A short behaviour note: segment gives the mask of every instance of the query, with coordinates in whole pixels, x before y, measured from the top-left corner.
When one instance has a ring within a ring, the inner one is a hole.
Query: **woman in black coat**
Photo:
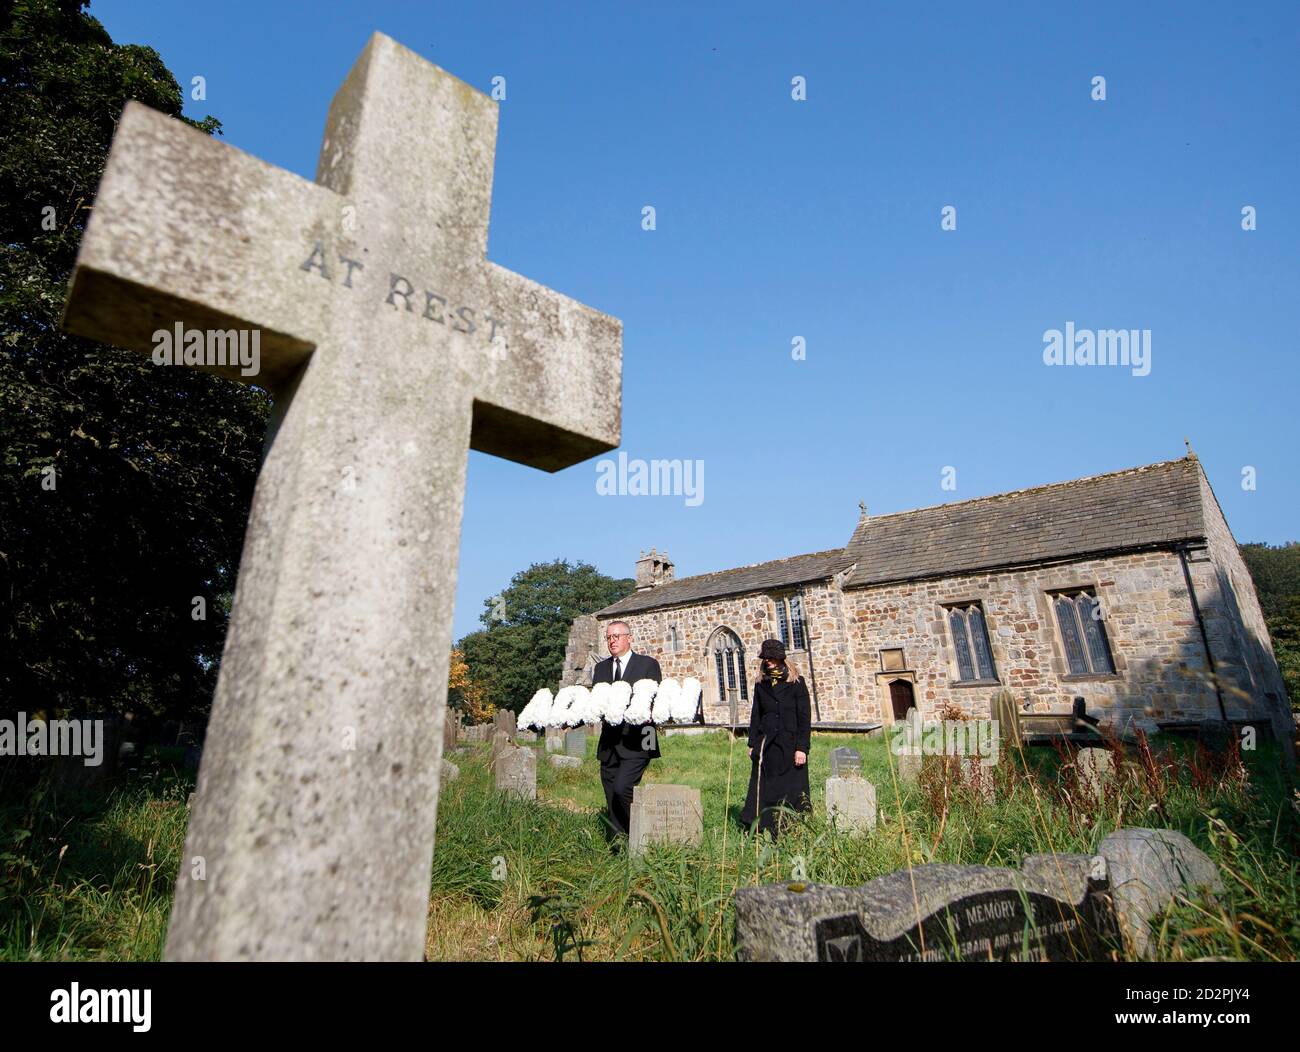
[[[758,817],[760,832],[767,829],[775,838],[777,809],[783,806],[806,812],[811,810],[807,759],[810,747],[811,709],[809,696],[803,680],[785,661],[785,646],[778,640],[770,639],[763,642],[759,654],[761,675],[754,689],[748,742],[753,760],[748,795],[741,814],[741,823],[748,826]]]

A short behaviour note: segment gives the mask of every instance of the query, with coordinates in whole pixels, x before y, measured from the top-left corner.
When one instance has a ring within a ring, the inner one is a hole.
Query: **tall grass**
[[[737,886],[782,880],[855,885],[904,867],[933,861],[1017,866],[1025,853],[1094,851],[1103,836],[1121,826],[1148,825],[1182,830],[1218,863],[1226,888],[1216,904],[1178,903],[1154,928],[1155,953],[1162,959],[1229,958],[1294,961],[1300,940],[1300,800],[1272,750],[1219,758],[1185,742],[1145,743],[1123,754],[1099,798],[1081,781],[1071,754],[1041,748],[1006,754],[992,771],[992,797],[971,786],[969,774],[939,760],[926,760],[918,785],[902,786],[883,739],[817,734],[810,757],[814,814],[788,816],[778,841],[753,836],[736,824],[751,765],[743,742],[721,734],[667,737],[645,780],[696,785],[701,790],[705,836],[697,847],[656,846],[639,859],[610,849],[599,817],[605,803],[591,741],[582,769],[552,768],[539,748],[537,802],[495,792],[484,745],[456,757],[462,775],[442,787],[426,951],[434,960],[726,960],[734,958],[732,897]],[[44,786],[22,803],[0,809],[0,959],[157,959],[183,843],[191,779],[159,767],[98,798],[62,795]],[[880,819],[876,832],[863,836],[838,835],[825,822],[822,796],[830,748],[845,743],[863,751],[863,776],[876,785]]]

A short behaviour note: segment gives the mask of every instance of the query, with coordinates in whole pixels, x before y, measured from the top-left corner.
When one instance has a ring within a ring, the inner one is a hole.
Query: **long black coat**
[[[775,808],[784,806],[803,811],[811,810],[808,765],[796,766],[794,753],[798,751],[810,752],[811,704],[803,678],[772,685],[765,679],[759,680],[754,687],[748,743],[753,750],[752,768],[748,794],[741,816],[741,822],[748,826],[759,816],[759,828],[774,832]],[[761,815],[756,799],[761,790]]]

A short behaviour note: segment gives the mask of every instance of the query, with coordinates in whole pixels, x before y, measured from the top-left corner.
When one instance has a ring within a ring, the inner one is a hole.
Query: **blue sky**
[[[1300,5],[1156,4],[810,4],[276,3],[99,0],[90,7],[116,41],[153,45],[183,84],[204,75],[208,99],[187,104],[188,115],[220,117],[228,143],[311,178],[329,99],[376,28],[484,91],[504,76],[489,254],[497,262],[624,320],[623,446],[630,458],[703,460],[703,502],[688,507],[685,496],[598,496],[596,459],[552,475],[472,452],[462,537],[455,636],[475,629],[483,601],[529,563],[563,556],[627,577],[641,548],[668,549],[680,576],[844,545],[863,501],[880,514],[1176,458],[1190,436],[1238,540],[1297,540],[1300,215],[1293,196],[1300,177]],[[1043,364],[1043,332],[1070,323],[1081,329],[1151,329],[1151,371]],[[941,208],[956,207],[957,230],[941,230]],[[807,101],[791,99],[792,77],[806,77]],[[1258,230],[1243,232],[1241,209],[1256,208]],[[656,208],[657,230],[641,230],[643,206]],[[1091,99],[1093,76],[1106,77],[1106,101]],[[941,489],[944,467],[956,468],[956,490]],[[793,338],[806,340],[806,361],[791,359]],[[1256,490],[1241,487],[1246,466],[1256,469]]]

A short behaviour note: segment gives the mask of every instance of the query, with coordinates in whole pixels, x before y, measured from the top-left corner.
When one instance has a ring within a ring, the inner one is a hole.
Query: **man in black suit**
[[[659,757],[656,729],[653,725],[603,725],[597,751],[608,809],[608,821],[614,832],[627,836],[633,792],[650,760]],[[611,656],[597,663],[592,676],[593,684],[625,679],[630,685],[641,679],[651,679],[658,682],[662,679],[659,663],[651,657],[633,652],[631,631],[626,622],[612,621],[606,627],[606,640]]]

